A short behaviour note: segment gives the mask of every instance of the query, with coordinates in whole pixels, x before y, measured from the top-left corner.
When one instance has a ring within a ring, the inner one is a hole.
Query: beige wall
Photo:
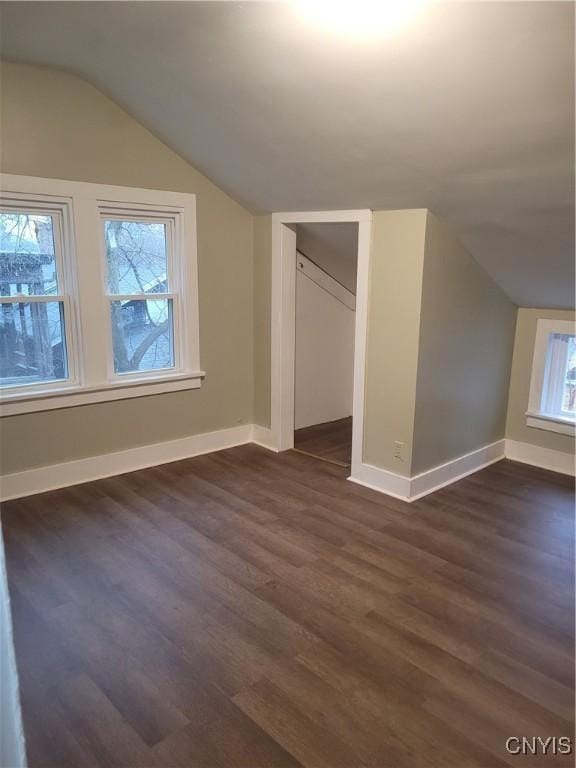
[[[104,453],[252,422],[254,401],[253,378],[253,217],[99,91],[75,76],[49,69],[10,64],[2,65],[1,102],[2,153],[1,168],[3,172],[197,193],[201,362],[208,375],[202,389],[5,418],[0,421],[2,473]]]
[[[537,323],[538,319],[575,320],[574,311],[519,308],[518,312],[510,386],[506,430],[506,438],[540,447],[574,454],[574,437],[526,426],[526,422],[532,365]]]
[[[252,422],[270,426],[270,346],[271,216],[252,216],[95,88],[75,76],[43,68],[6,64],[2,68],[1,110],[2,146],[1,168],[4,172],[197,193],[200,306],[201,364],[207,372],[206,382],[197,390],[5,418],[0,421],[0,457],[3,474]],[[424,210],[374,212],[368,317],[364,462],[409,476],[503,437],[514,308],[440,222]],[[573,442],[567,437],[526,427],[523,414],[526,409],[536,317],[573,317],[573,313],[519,310],[506,432],[508,438],[565,451],[573,450]],[[394,458],[394,441],[404,442],[404,460]]]
[[[372,241],[369,278],[369,295],[366,364],[364,439],[363,462],[406,476],[410,475],[415,405],[422,280],[426,219],[426,210],[375,212],[373,216]],[[405,444],[403,461],[394,457],[394,440]]]
[[[428,212],[427,220],[422,291],[412,469],[414,475],[501,439],[505,436],[506,413],[516,314],[516,307],[456,239],[445,224]]]
[[[255,216],[254,225],[254,420],[256,424],[269,428],[271,419],[271,279],[272,219],[270,215]]]

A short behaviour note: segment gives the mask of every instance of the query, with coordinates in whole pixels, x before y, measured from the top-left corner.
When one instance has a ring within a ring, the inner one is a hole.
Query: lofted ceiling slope
[[[433,4],[408,28],[393,38],[362,42],[340,39],[303,21],[288,3],[252,2],[6,2],[1,4],[1,53],[7,59],[63,68],[87,78],[230,194],[256,212],[356,208],[388,209],[426,207],[448,220],[467,248],[519,306],[568,307],[574,307],[574,75],[573,70],[574,4],[569,2],[454,2]]]

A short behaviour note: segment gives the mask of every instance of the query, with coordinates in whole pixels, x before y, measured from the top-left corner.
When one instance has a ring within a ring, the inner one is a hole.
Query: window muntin
[[[69,320],[67,316],[68,302],[63,290],[64,286],[62,243],[62,213],[15,207],[5,207],[0,210],[0,388],[6,389],[35,386],[69,380],[67,333]]]

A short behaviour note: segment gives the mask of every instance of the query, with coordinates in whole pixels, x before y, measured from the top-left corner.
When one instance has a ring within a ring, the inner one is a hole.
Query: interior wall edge
[[[444,220],[427,210],[418,345],[418,361],[412,448],[411,475],[416,476],[434,468],[438,462],[450,462],[455,457],[467,455],[495,442],[504,437],[517,308],[485,270],[478,264]]]
[[[7,579],[2,531],[0,527],[0,711],[2,715],[0,719],[0,765],[12,768],[26,768],[27,763],[20,701],[18,675],[15,657],[9,593]]]

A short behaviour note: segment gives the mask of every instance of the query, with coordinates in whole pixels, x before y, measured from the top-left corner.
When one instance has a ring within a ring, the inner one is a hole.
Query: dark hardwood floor
[[[80,768],[87,766],[213,768],[355,768],[483,768],[572,765],[573,756],[515,757],[504,750],[507,737],[571,736],[573,715],[573,485],[568,478],[504,460],[409,506],[346,481],[347,470],[292,452],[276,455],[252,445],[4,504],[3,523],[30,768]]]
[[[294,448],[298,451],[346,467],[350,467],[351,461],[352,433],[352,416],[336,421],[315,425],[294,431]]]

